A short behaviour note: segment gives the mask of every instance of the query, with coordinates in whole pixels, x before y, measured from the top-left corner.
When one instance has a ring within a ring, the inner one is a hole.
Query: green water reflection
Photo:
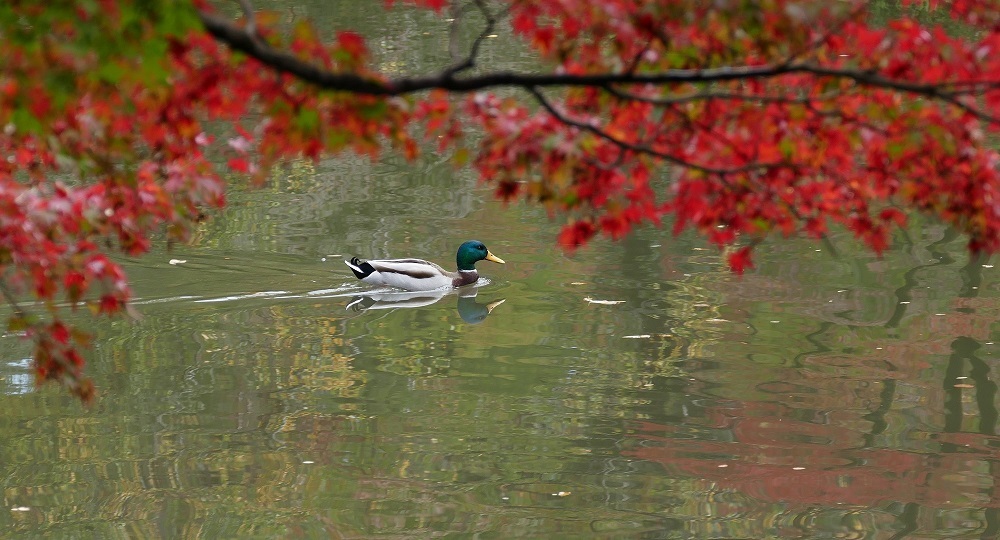
[[[836,237],[837,255],[796,240],[766,245],[757,272],[738,278],[725,271],[719,254],[695,239],[647,229],[618,244],[600,242],[570,258],[551,246],[558,227],[536,209],[496,204],[467,177],[435,164],[403,175],[394,163],[371,165],[349,160],[298,169],[267,190],[233,194],[234,206],[205,227],[195,244],[130,263],[141,320],[101,323],[90,367],[102,393],[91,411],[53,387],[34,391],[19,341],[4,339],[2,415],[3,531],[28,537],[426,537],[442,534],[551,538],[608,537],[888,537],[908,530],[929,537],[996,530],[996,387],[992,380],[998,281],[989,263],[966,264],[962,240],[931,224],[919,224],[882,260],[856,249],[850,238]],[[469,237],[481,238],[509,262],[483,271],[488,281],[466,299],[454,293],[413,308],[357,304],[369,290],[352,277],[342,259],[350,254],[423,255],[446,263],[456,244]]]
[[[559,226],[537,208],[499,205],[467,172],[453,171],[444,158],[432,155],[413,167],[390,156],[378,164],[350,156],[316,165],[294,164],[265,189],[231,194],[232,207],[203,226],[194,243],[128,263],[141,319],[98,323],[89,369],[102,394],[91,410],[56,388],[33,389],[25,346],[13,335],[0,340],[0,472],[3,478],[0,536],[71,538],[425,538],[437,536],[496,538],[854,538],[993,536],[1000,530],[996,381],[1000,269],[964,254],[964,239],[920,218],[882,259],[860,250],[848,235],[835,235],[831,249],[794,239],[762,245],[756,271],[740,278],[727,272],[718,253],[698,239],[647,228],[616,244],[600,241],[571,257],[552,247]],[[392,305],[355,280],[341,260],[348,256],[421,256],[447,264],[461,240],[484,240],[507,264],[480,268],[488,280],[473,297],[450,294],[418,306]],[[382,54],[403,66],[423,53],[389,43]],[[394,21],[401,36],[424,23]]]

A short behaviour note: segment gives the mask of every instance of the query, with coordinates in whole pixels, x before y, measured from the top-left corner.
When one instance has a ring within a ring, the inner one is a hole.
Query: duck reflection
[[[417,308],[427,306],[435,303],[450,295],[455,290],[443,290],[439,291],[401,292],[368,293],[354,297],[346,307],[357,312],[378,309]],[[466,323],[477,324],[481,322],[498,306],[506,300],[502,299],[487,303],[476,303],[477,289],[468,290],[458,290],[457,308],[460,316]]]

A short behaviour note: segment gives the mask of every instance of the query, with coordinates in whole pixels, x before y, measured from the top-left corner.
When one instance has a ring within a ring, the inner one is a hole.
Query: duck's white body
[[[437,289],[445,289],[475,283],[478,279],[478,274],[476,270],[454,272],[448,272],[435,263],[419,259],[365,260],[354,258],[346,263],[362,281],[373,285],[388,286],[410,291],[429,291]]]
[[[434,263],[420,259],[363,260],[355,257],[345,262],[360,281],[374,285],[388,286],[414,292],[453,288],[469,285],[478,281],[479,275],[474,266],[477,261],[488,260],[502,264],[505,262],[490,252],[481,241],[471,240],[461,245],[456,256],[458,272],[451,272]]]

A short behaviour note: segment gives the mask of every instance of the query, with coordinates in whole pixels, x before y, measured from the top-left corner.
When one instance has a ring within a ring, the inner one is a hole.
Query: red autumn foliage
[[[834,224],[847,228],[877,253],[887,248],[893,228],[904,225],[907,211],[929,213],[967,233],[971,251],[1000,251],[1000,159],[989,142],[1000,125],[1000,8],[999,0],[903,1],[914,10],[939,9],[959,30],[924,24],[905,10],[886,26],[871,25],[873,1],[774,0],[768,3],[617,0],[494,0],[454,4],[439,0],[386,0],[385,9],[429,9],[476,37],[467,43],[452,31],[451,64],[432,74],[380,72],[371,43],[355,31],[341,28],[330,42],[306,20],[288,27],[273,13],[247,11],[235,21],[210,0],[63,2],[11,2],[0,12],[0,235],[1,292],[16,309],[10,326],[35,337],[39,378],[64,380],[81,396],[94,390],[82,377],[75,350],[56,339],[60,300],[111,315],[127,305],[130,293],[122,270],[104,256],[108,240],[125,253],[140,256],[161,233],[182,241],[205,213],[224,204],[222,173],[235,172],[263,182],[272,166],[290,157],[318,157],[346,150],[376,158],[388,146],[412,160],[419,152],[418,131],[462,164],[469,162],[501,198],[537,201],[567,220],[558,244],[574,250],[599,234],[618,239],[637,226],[672,220],[674,234],[693,229],[729,253],[727,261],[737,273],[752,268],[752,248],[772,234],[822,236]],[[510,72],[480,65],[480,50],[504,20],[545,66],[537,73]],[[24,298],[41,301],[45,316],[26,312]],[[220,142],[208,133],[207,124],[224,127],[212,132],[235,134]]]

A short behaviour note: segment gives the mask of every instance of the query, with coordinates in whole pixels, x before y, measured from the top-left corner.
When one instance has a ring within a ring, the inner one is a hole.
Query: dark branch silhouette
[[[443,72],[442,77],[452,77],[456,74],[474,67],[482,43],[492,32],[504,13],[496,14],[492,13],[485,4],[484,0],[474,0],[473,4],[467,4],[458,10],[452,24],[449,39],[449,50],[455,63]],[[457,48],[457,34],[460,18],[466,9],[474,5],[481,12],[486,21],[483,29],[473,42],[467,55],[460,60]]]
[[[560,122],[566,125],[591,133],[624,149],[660,158],[669,163],[715,175],[723,176],[765,169],[792,166],[785,163],[750,163],[743,166],[731,168],[717,168],[692,162],[671,154],[659,151],[649,146],[632,143],[615,137],[606,131],[592,124],[570,118],[561,112],[536,88],[528,86],[527,90],[546,111]]]
[[[769,79],[799,74],[850,80],[861,86],[886,89],[928,98],[952,105],[986,122],[1000,125],[1000,118],[994,117],[961,99],[1000,85],[998,80],[973,80],[926,83],[890,78],[873,71],[855,68],[818,65],[808,61],[787,61],[777,64],[734,66],[699,69],[673,69],[650,73],[638,73],[633,71],[585,74],[547,73],[538,74],[507,71],[492,72],[458,78],[454,75],[473,66],[482,39],[497,21],[497,15],[482,11],[487,19],[486,29],[478,36],[466,58],[436,74],[388,79],[361,76],[357,74],[332,72],[265,43],[257,38],[250,30],[214,13],[200,12],[201,21],[208,32],[221,42],[273,68],[325,89],[385,96],[410,94],[435,89],[462,93],[500,87],[538,88],[549,87],[609,87],[613,85],[660,85],[719,82],[745,79]]]

